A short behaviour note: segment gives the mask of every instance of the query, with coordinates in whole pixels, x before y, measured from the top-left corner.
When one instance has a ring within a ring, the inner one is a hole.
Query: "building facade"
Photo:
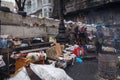
[[[4,0],[1,0],[1,6],[6,7],[7,7],[11,10],[9,11],[14,11],[15,7],[14,8],[14,3],[13,2],[9,2]]]
[[[85,23],[94,24],[99,24],[112,25],[116,25],[120,24],[120,0],[65,0],[64,5],[64,18],[67,20],[80,21]],[[56,8],[55,6],[54,9]],[[56,3],[55,5],[57,5]],[[56,15],[55,13],[54,15]]]
[[[119,8],[120,2],[120,0],[79,0],[81,1],[75,0],[68,0],[70,1],[66,2],[65,7],[66,11],[65,14],[66,12],[66,17],[74,16],[73,20],[74,19],[75,19],[86,22],[87,23],[91,23],[89,24],[97,23],[95,24],[99,23],[112,24],[120,24],[119,22],[120,18],[117,16],[120,16],[119,14],[120,14]]]
[[[25,11],[26,11],[28,15],[34,15],[38,17],[50,17],[53,9],[53,0],[26,0]]]

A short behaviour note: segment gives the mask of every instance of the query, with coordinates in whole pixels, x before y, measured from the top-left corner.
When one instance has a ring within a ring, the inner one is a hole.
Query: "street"
[[[76,64],[72,66],[68,66],[70,67],[65,69],[65,70],[69,76],[73,78],[75,80],[96,80],[96,75],[98,70],[97,65],[97,60],[89,60],[87,61],[88,60],[84,61],[81,63],[74,63]]]

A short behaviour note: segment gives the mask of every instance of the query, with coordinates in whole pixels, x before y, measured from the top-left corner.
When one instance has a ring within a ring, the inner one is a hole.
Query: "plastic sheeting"
[[[46,80],[74,80],[68,76],[63,69],[57,68],[53,67],[55,66],[49,65],[39,65],[31,64],[30,68],[31,66],[31,68],[41,79]]]
[[[68,76],[64,70],[59,68],[55,68],[54,66],[50,65],[42,65],[30,64],[30,68],[43,80],[74,80]],[[25,68],[23,67],[21,71],[19,72],[13,77],[7,80],[30,80],[30,79],[27,73]]]

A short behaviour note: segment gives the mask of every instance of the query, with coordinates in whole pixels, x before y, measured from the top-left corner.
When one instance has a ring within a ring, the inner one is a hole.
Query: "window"
[[[43,0],[43,4],[46,4],[46,0]]]
[[[37,8],[37,5],[36,0],[33,0],[32,5],[32,9],[34,12]]]
[[[48,3],[51,3],[51,0],[48,0]]]
[[[45,7],[44,11],[44,15],[46,18],[47,14],[47,9]]]
[[[49,8],[49,18],[52,14],[52,8]]]
[[[44,11],[45,12],[48,10],[45,8]]]
[[[52,8],[50,7],[45,7],[42,9],[42,13],[44,17],[50,17],[52,13]]]
[[[30,0],[27,4],[27,7],[30,8],[31,8],[31,2]]]
[[[49,9],[50,13],[52,10],[50,7]]]
[[[42,5],[42,0],[37,0],[37,7],[40,7],[41,9]]]
[[[42,0],[43,4],[53,3],[52,2],[51,0]]]

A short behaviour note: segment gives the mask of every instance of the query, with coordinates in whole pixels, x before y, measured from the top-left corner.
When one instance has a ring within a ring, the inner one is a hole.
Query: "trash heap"
[[[64,76],[67,75],[64,70],[66,68],[69,66],[73,65],[74,67],[75,62],[79,62],[80,63],[84,61],[82,59],[85,55],[86,49],[92,48],[90,47],[92,46],[87,46],[87,44],[83,46],[84,45],[79,45],[79,43],[71,44],[70,43],[62,45],[58,43],[55,42],[55,39],[52,39],[50,36],[50,41],[52,41],[53,42],[44,41],[46,40],[41,37],[31,38],[27,39],[29,38],[24,39],[15,37],[10,38],[12,37],[6,36],[8,37],[1,38],[2,45],[1,43],[0,47],[1,46],[1,54],[3,57],[3,66],[1,63],[0,65],[2,65],[0,68],[0,72],[5,72],[7,73],[0,73],[1,74],[2,74],[2,79],[8,77],[6,78],[10,78],[7,80],[16,80],[22,76],[23,79],[29,80],[32,78],[30,77],[28,72],[38,75],[35,77],[39,77],[40,79],[49,80],[47,79],[56,80],[71,80],[73,79],[68,76]],[[33,68],[34,66],[36,66],[36,70],[35,68],[34,70]],[[26,71],[26,73],[23,74],[24,71]],[[52,71],[54,70],[58,72],[56,72]],[[38,67],[40,68],[38,69],[37,69]],[[55,72],[56,74],[56,75],[54,74]],[[27,74],[26,78],[25,76]],[[46,74],[48,75],[43,75]],[[1,59],[2,61],[2,58]],[[47,76],[49,77],[46,77]]]
[[[14,46],[7,47],[8,45],[1,48],[2,52],[0,56],[0,75],[1,75],[0,79],[9,78],[6,80],[19,80],[23,78],[24,80],[50,80],[48,79],[55,80],[73,80],[73,79],[69,77],[66,73],[63,68],[66,68],[69,61],[76,57],[73,55],[67,54],[69,55],[63,55],[64,45],[60,45],[59,43],[45,42],[39,38],[33,38],[32,40],[28,40],[30,41],[29,45],[25,40],[23,40],[23,44],[20,39],[13,38],[12,41],[14,45]],[[32,79],[31,75],[32,77],[33,75],[34,79]],[[2,71],[6,72],[4,73],[4,75]],[[65,62],[65,66],[64,64],[63,62]],[[39,79],[36,78],[38,77]],[[6,40],[7,42],[7,39]]]
[[[118,51],[119,48],[114,47],[117,45],[118,46],[120,45],[116,44],[119,40],[117,35],[116,34],[111,36],[110,31],[110,29],[106,27],[95,27],[94,25],[82,24],[81,22],[75,23],[74,23],[68,22],[70,23],[66,23],[66,31],[68,31],[67,34],[69,34],[69,42],[65,44],[56,43],[56,42],[55,38],[50,37],[49,41],[44,41],[47,40],[40,37],[26,39],[14,38],[1,38],[0,40],[1,44],[0,45],[1,49],[0,60],[0,75],[2,75],[1,79],[8,77],[8,80],[18,80],[23,78],[25,80],[74,80],[68,76],[65,72],[64,69],[68,67],[69,66],[74,66],[75,62],[82,63],[87,58],[95,58],[97,59],[96,55],[101,56],[98,58],[99,62],[99,72],[102,72],[103,69],[106,70],[104,69],[110,66],[102,66],[103,64],[105,65],[102,60],[102,59],[106,61],[104,56],[102,54],[103,53],[108,53],[112,52],[114,54]],[[115,71],[116,69],[116,67],[112,65],[110,67],[111,70],[113,66]],[[104,71],[104,73],[99,73],[103,75],[105,74],[105,72],[107,71]],[[112,62],[105,63],[108,65]],[[35,76],[31,78],[31,74]],[[100,52],[102,56],[98,55]],[[109,60],[109,62],[111,58],[110,56]],[[6,72],[7,73],[2,73],[2,72]],[[106,76],[109,77],[110,75]],[[84,33],[84,37],[83,35]]]

